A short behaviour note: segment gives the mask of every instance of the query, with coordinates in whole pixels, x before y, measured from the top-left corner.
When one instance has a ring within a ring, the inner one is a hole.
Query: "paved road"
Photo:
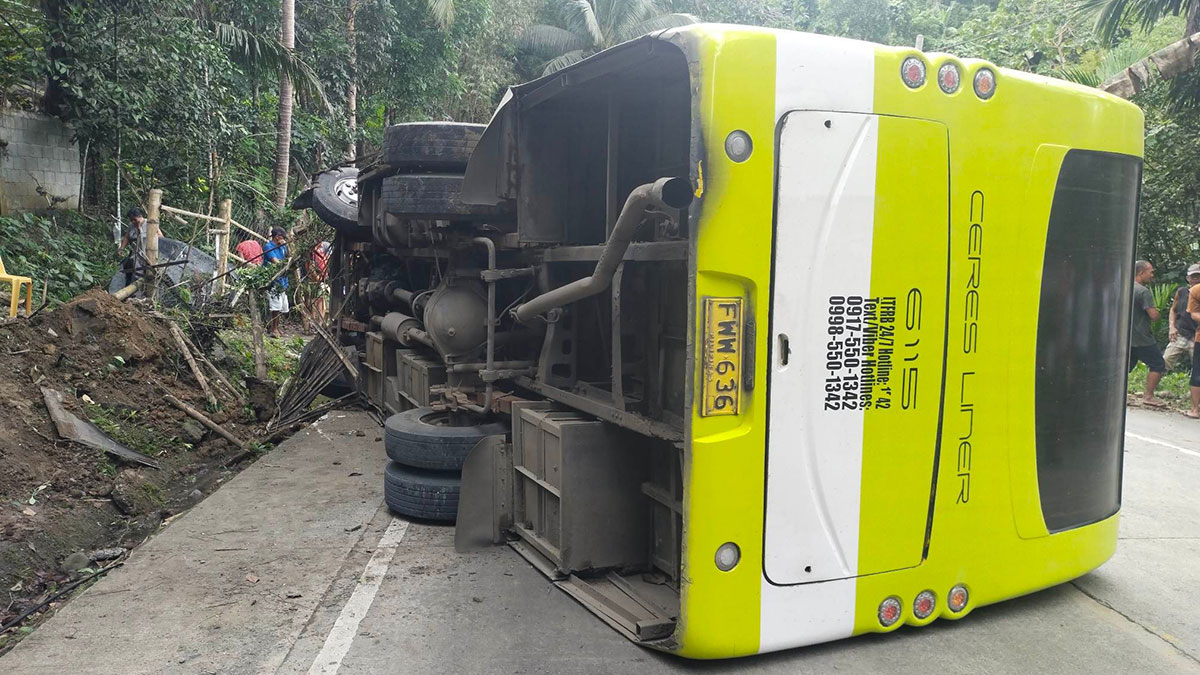
[[[732,662],[692,663],[637,648],[612,632],[504,547],[464,557],[453,552],[451,529],[395,520],[379,505],[383,444],[352,433],[371,424],[363,414],[340,413],[286,442],[139,549],[123,567],[74,600],[0,662],[2,673],[556,673],[922,673],[1161,673],[1200,672],[1200,495],[1200,425],[1176,415],[1133,409],[1129,414],[1121,540],[1116,556],[1099,570],[1073,583],[973,613],[968,619]]]

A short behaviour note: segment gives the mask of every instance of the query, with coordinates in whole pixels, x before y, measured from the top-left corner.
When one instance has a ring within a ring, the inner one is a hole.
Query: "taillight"
[[[878,610],[878,619],[883,627],[889,627],[895,624],[901,618],[902,612],[902,605],[900,599],[894,596],[891,596],[882,601]]]
[[[992,97],[996,88],[996,77],[994,72],[989,68],[981,68],[975,73],[973,84],[976,95],[980,98],[986,100]]]
[[[903,60],[901,67],[901,73],[904,83],[909,87],[915,89],[920,87],[925,83],[926,77],[926,66],[923,60],[914,56],[910,56]]]
[[[969,592],[965,586],[960,584],[953,587],[950,591],[947,597],[947,603],[950,610],[956,613],[960,612],[967,606],[969,599]]]
[[[934,593],[928,589],[918,594],[914,600],[913,607],[913,612],[917,619],[926,619],[932,614],[936,606],[936,597]]]
[[[941,66],[938,71],[938,83],[943,92],[949,94],[953,94],[959,89],[961,82],[960,72],[958,66],[952,63],[946,63]]]

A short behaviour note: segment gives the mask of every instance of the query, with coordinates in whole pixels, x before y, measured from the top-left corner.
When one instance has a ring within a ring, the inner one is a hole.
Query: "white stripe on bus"
[[[787,578],[776,582],[795,583],[795,570],[808,564],[797,559],[814,553],[809,544],[822,545],[826,562],[838,558],[852,573],[857,570],[858,508],[861,485],[862,415],[847,417],[833,429],[814,435],[802,420],[816,421],[808,407],[799,415],[797,406],[811,406],[813,382],[814,372],[800,390],[790,386],[791,396],[775,398],[776,377],[768,394],[773,402],[770,424],[767,512],[764,564]],[[776,123],[791,111],[816,110],[873,113],[875,76],[875,46],[868,43],[817,35],[784,32],[776,34]],[[853,633],[857,578],[776,587],[764,576],[761,588],[760,651],[771,651],[849,637]],[[795,312],[809,306],[816,294],[784,281],[790,275],[810,278],[813,273],[835,277],[827,281],[847,292],[869,292],[871,256],[869,250],[812,269],[776,268],[772,311],[779,312],[778,303],[784,288],[807,296],[807,300],[796,297],[782,318],[777,312],[774,321],[787,320],[794,328],[813,329],[815,321],[826,321],[827,307],[817,307],[818,316],[799,316]],[[806,332],[788,336],[794,351],[789,376],[814,365],[807,347],[821,336]],[[824,185],[838,169],[828,165],[829,158],[810,151],[808,171],[793,163],[794,175],[810,173]],[[776,241],[779,258],[797,261],[813,260],[813,243],[790,238],[791,250],[785,252]],[[822,530],[788,541],[797,531],[785,521],[807,512],[805,522],[832,525],[834,532]],[[863,182],[869,178],[870,185],[841,185],[873,198],[874,160],[869,177],[858,173],[853,180]],[[796,447],[804,442],[825,450],[818,459]],[[828,465],[844,453],[854,455],[853,461],[841,466]],[[815,498],[830,510],[814,519]],[[821,194],[814,210],[823,210],[831,194]],[[872,211],[865,213],[868,234],[872,231]],[[778,228],[797,225],[779,218]],[[769,367],[776,370],[779,361],[776,355]],[[785,194],[798,195],[793,184]],[[831,556],[833,546],[842,554]],[[813,495],[814,486],[824,496]]]

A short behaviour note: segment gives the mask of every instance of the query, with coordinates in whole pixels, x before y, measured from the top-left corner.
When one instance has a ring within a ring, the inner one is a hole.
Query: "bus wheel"
[[[343,167],[316,174],[311,199],[313,209],[322,220],[338,230],[355,230],[358,226],[358,189],[357,178],[359,171],[353,167]]]
[[[442,472],[417,469],[390,462],[385,469],[384,490],[385,502],[391,511],[400,515],[435,521],[452,522],[456,519],[461,483],[459,476],[452,472]]]
[[[485,423],[476,416],[463,413],[452,414],[447,411],[437,412],[430,408],[417,408],[393,415],[385,421],[385,449],[390,459],[406,466],[443,471],[460,471],[467,456],[475,445],[486,436],[507,434],[507,426],[497,422]]]
[[[383,178],[380,204],[384,212],[406,219],[485,221],[504,221],[511,220],[513,210],[506,205],[481,205],[464,203],[461,198],[463,176],[459,174],[400,174]]]
[[[465,170],[469,158],[486,125],[475,124],[440,122],[417,122],[390,126],[385,129],[380,161],[394,170],[402,172],[435,171],[460,172]]]

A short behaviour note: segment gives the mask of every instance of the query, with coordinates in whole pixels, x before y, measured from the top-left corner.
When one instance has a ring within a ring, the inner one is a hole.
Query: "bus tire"
[[[381,161],[393,170],[404,173],[421,171],[460,172],[464,171],[470,156],[486,125],[448,122],[417,122],[390,126],[385,129]]]
[[[462,479],[454,472],[439,472],[407,467],[390,461],[385,470],[384,487],[385,502],[391,511],[402,516],[442,522],[453,522],[456,518]]]
[[[314,185],[311,198],[312,208],[321,219],[339,231],[353,231],[358,229],[358,190],[357,179],[359,171],[353,167],[341,167],[317,174],[314,178]]]
[[[385,422],[385,449],[390,459],[406,466],[434,470],[459,471],[473,447],[484,437],[507,434],[507,426],[498,422],[480,422],[459,426],[449,426],[449,413],[435,411],[430,408],[415,408],[391,416]]]
[[[461,199],[462,174],[400,174],[385,178],[382,183],[381,206],[385,212],[405,219],[488,221],[503,221],[511,219],[511,210],[505,205],[480,205],[464,203]]]

